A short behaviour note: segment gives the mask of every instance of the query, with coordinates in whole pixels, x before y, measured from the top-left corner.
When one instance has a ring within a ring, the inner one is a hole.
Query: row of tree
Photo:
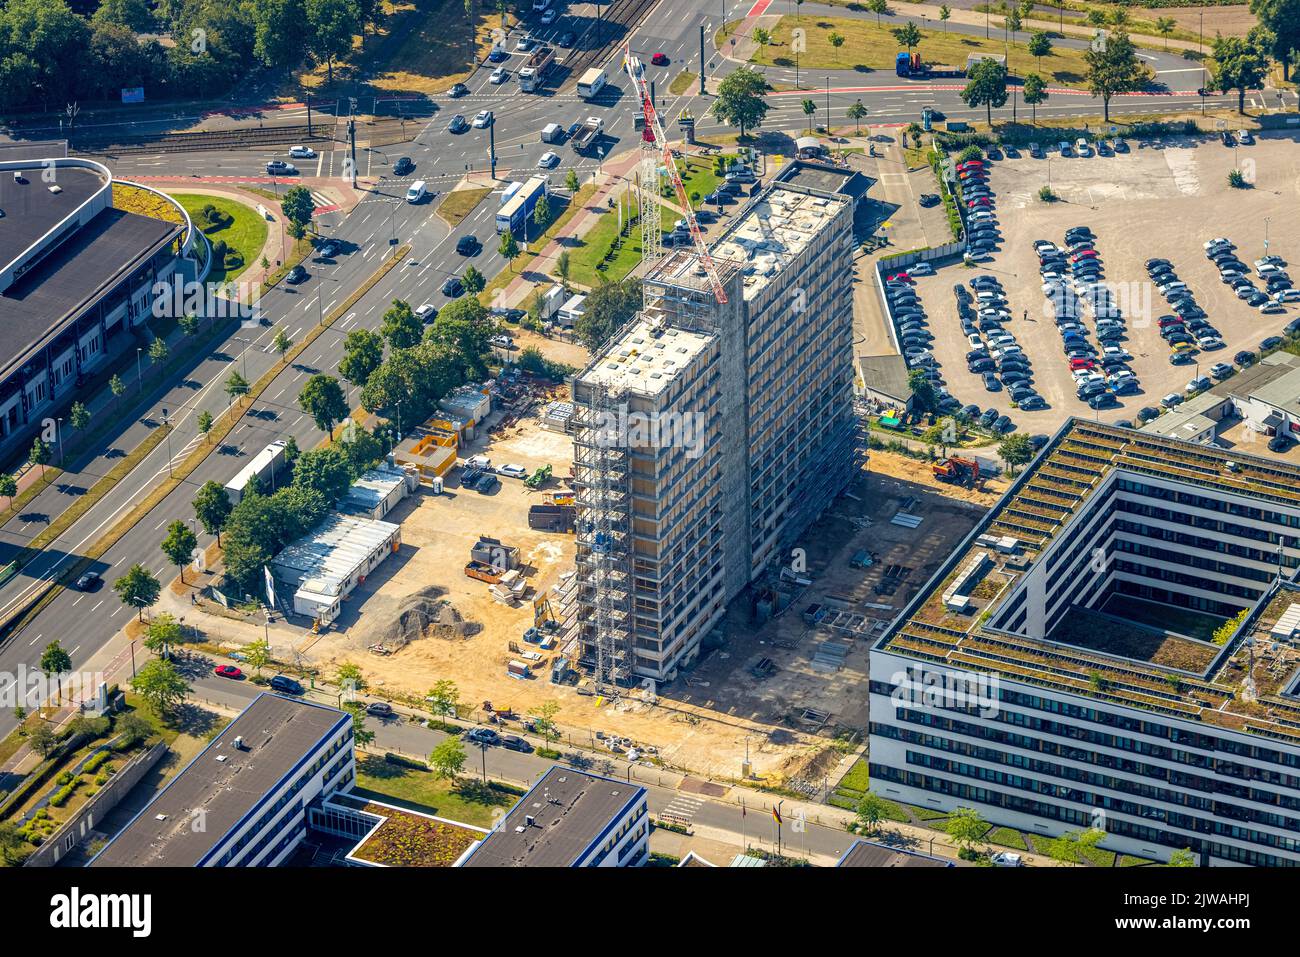
[[[379,0],[162,0],[152,10],[147,0],[104,0],[88,19],[73,11],[66,0],[11,0],[0,8],[0,111],[24,107],[59,108],[78,100],[116,99],[122,88],[144,87],[149,99],[216,95],[247,75],[250,64],[291,69],[308,60],[326,65],[331,77],[335,62],[351,50],[353,39],[380,16]]]

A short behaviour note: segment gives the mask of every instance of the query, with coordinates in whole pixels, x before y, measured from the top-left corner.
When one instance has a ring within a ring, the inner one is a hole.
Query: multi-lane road
[[[117,543],[95,567],[109,583],[137,561],[165,579],[172,573],[158,546],[168,522],[192,518],[191,502],[198,487],[210,478],[224,483],[271,440],[293,436],[304,449],[323,437],[295,402],[302,383],[316,371],[335,373],[344,336],[353,328],[376,328],[391,299],[445,304],[438,286],[472,262],[489,278],[507,266],[496,251],[495,198],[489,197],[453,230],[433,212],[439,199],[413,206],[402,201],[410,180],[423,179],[438,193],[450,189],[469,168],[486,168],[489,142],[486,129],[452,135],[447,128],[452,115],[493,109],[499,182],[537,173],[537,160],[549,149],[560,153],[562,163],[548,174],[558,187],[572,168],[585,180],[602,160],[540,142],[539,131],[551,121],[565,126],[592,113],[605,119],[604,157],[634,147],[635,99],[618,75],[618,53],[607,64],[613,82],[596,102],[581,101],[572,90],[573,76],[558,90],[522,94],[513,78],[521,53],[505,64],[513,76],[505,85],[490,84],[491,64],[482,64],[467,81],[470,93],[458,99],[435,97],[431,114],[412,121],[420,127],[412,142],[360,153],[358,174],[378,184],[349,214],[322,213],[319,231],[343,244],[334,260],[310,262],[307,282],[273,289],[260,303],[274,325],[238,329],[174,382],[161,384],[104,452],[68,471],[0,531],[0,548],[21,548],[163,419],[163,408],[175,430],[142,463],[0,591],[0,616],[19,606],[32,590],[64,569],[201,441],[196,422],[200,410],[219,412],[227,403],[221,384],[236,367],[251,383],[279,358],[270,344],[278,328],[297,339],[370,277],[397,244],[410,244],[410,254],[266,388],[219,450]],[[670,119],[688,104],[703,118],[707,107],[694,85],[678,98],[666,95],[670,79],[683,69],[699,72],[699,27],[710,36],[721,18],[741,21],[750,6],[698,0],[659,0],[628,38],[657,88],[660,110]],[[0,651],[0,691],[22,664],[33,668],[45,643],[59,639],[79,668],[121,628],[128,614],[108,587],[94,593],[63,592]],[[935,106],[953,118],[982,118],[983,110],[968,110],[959,98],[960,84],[899,80],[891,75],[819,71],[816,80],[801,74],[803,84],[831,97],[832,116],[860,97],[870,110],[869,123],[906,123],[918,118],[921,106]],[[142,181],[187,175],[198,183],[231,179],[262,182],[269,151],[129,155],[110,159],[117,177]],[[1169,91],[1145,97],[1117,98],[1111,112],[1183,110],[1198,102],[1199,70],[1187,71],[1187,61],[1144,51]],[[526,25],[504,39],[509,49],[528,27],[543,42],[569,30],[589,38],[596,7],[575,4],[552,26]],[[773,93],[773,108],[763,128],[796,131],[804,125],[800,91]],[[344,151],[339,149],[296,163],[313,186],[344,174]],[[1096,115],[1100,104],[1087,95],[1061,93],[1038,110],[1045,115]],[[703,70],[714,78],[740,66],[709,49]],[[467,258],[455,253],[456,242],[464,234],[478,238],[478,252]],[[412,158],[414,171],[401,179],[390,172],[399,156]],[[794,71],[767,70],[774,83],[792,84]],[[668,66],[649,66],[649,55],[666,53]],[[0,733],[14,724],[8,713],[0,715]],[[716,131],[716,122],[705,117],[700,133]],[[824,13],[851,15],[844,7],[826,7]],[[804,3],[802,13],[809,16],[822,8]]]

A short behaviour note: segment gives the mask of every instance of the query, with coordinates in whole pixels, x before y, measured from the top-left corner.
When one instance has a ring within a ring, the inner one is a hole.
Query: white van
[[[560,143],[563,139],[565,131],[558,123],[549,123],[541,132],[541,141],[546,143],[553,144]]]
[[[413,204],[421,202],[427,194],[427,188],[425,180],[417,180],[409,188],[406,195],[406,202]]]

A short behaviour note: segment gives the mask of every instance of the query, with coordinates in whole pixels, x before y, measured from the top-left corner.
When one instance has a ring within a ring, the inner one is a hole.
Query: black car
[[[1235,364],[1245,367],[1252,365],[1256,359],[1256,355],[1252,352],[1247,350],[1243,350],[1234,355],[1233,360]]]
[[[366,706],[366,713],[371,716],[382,718],[387,718],[391,717],[395,714],[394,710],[390,704],[383,702],[373,702]]]
[[[459,277],[452,276],[446,279],[440,287],[442,294],[450,298],[457,298],[464,293],[464,287],[462,282]]]
[[[284,693],[296,695],[300,695],[304,693],[303,686],[297,681],[284,675],[276,675],[270,679],[269,686],[272,690]]]
[[[401,176],[409,175],[414,169],[414,164],[410,157],[403,156],[396,161],[393,167],[394,175]]]
[[[1276,435],[1268,443],[1268,449],[1273,452],[1279,453],[1287,451],[1293,443],[1291,439],[1284,435]]]
[[[1224,146],[1235,146],[1235,140],[1231,131],[1225,130],[1221,132],[1221,139]]]
[[[97,572],[87,572],[76,579],[73,587],[79,591],[86,592],[94,590],[102,584],[102,578]]]
[[[461,255],[466,256],[471,255],[479,248],[479,242],[475,236],[471,235],[465,235],[458,240],[456,246],[456,252]]]
[[[335,240],[330,239],[324,242],[316,249],[316,258],[321,260],[330,259],[337,255],[340,249],[340,244]]]
[[[922,207],[930,207],[937,206],[940,202],[940,197],[936,194],[922,194],[918,201]]]
[[[1259,347],[1261,351],[1273,349],[1282,344],[1283,340],[1280,336],[1271,336],[1260,342]]]
[[[1160,414],[1160,410],[1153,407],[1143,407],[1137,414],[1137,421],[1144,422],[1157,418]]]
[[[992,430],[1000,434],[1006,433],[1014,430],[1014,425],[1008,416],[1002,415],[992,425]]]
[[[293,266],[286,277],[286,282],[295,285],[302,283],[310,276],[301,264]]]
[[[1108,392],[1104,392],[1088,399],[1088,405],[1095,410],[1112,407],[1118,405],[1118,403],[1114,395]]]
[[[500,744],[506,749],[523,753],[529,753],[533,751],[533,747],[524,739],[515,735],[506,735],[501,737]]]
[[[979,424],[987,428],[991,427],[999,417],[998,411],[992,407],[983,413],[979,419]]]
[[[697,222],[707,224],[717,222],[717,215],[710,211],[701,209],[695,212],[695,217]]]
[[[489,728],[474,728],[466,732],[465,739],[472,744],[493,746],[501,744],[501,738],[496,731]]]
[[[576,39],[575,34],[571,31],[566,31],[560,35],[556,41],[556,45],[563,49],[571,49]]]
[[[469,93],[469,88],[463,83],[457,82],[449,91],[451,97],[458,98]]]

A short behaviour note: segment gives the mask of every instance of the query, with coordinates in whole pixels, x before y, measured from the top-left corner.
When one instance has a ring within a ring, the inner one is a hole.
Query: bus
[[[517,232],[526,225],[526,221],[532,214],[539,199],[547,194],[547,179],[543,177],[531,177],[508,202],[499,209],[496,218],[496,229],[497,233]]]

